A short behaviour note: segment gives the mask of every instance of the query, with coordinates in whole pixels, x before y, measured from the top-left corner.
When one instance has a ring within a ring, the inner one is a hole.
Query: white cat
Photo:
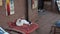
[[[18,19],[16,23],[17,26],[22,26],[24,24],[29,24],[29,22],[27,20],[23,19]]]

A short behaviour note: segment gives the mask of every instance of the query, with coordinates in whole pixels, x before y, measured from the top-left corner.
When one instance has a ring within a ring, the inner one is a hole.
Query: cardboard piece
[[[2,0],[0,0],[0,6],[2,6]]]
[[[37,8],[38,4],[38,1],[36,0],[32,0],[32,9],[33,9]]]

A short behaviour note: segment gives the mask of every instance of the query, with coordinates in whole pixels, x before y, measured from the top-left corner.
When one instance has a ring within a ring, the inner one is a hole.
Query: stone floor
[[[39,27],[38,32],[35,33],[42,34],[49,34],[51,27],[57,20],[60,20],[60,14],[49,12],[51,11],[47,11],[42,15],[39,14],[39,22],[38,20]]]

